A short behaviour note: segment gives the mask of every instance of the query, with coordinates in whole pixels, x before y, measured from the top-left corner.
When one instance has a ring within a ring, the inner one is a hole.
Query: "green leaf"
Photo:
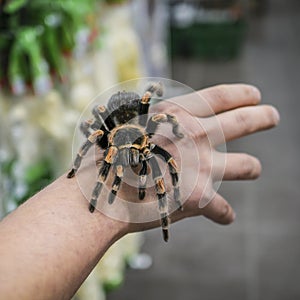
[[[120,274],[112,279],[103,283],[104,290],[107,292],[109,292],[117,289],[123,284],[124,280],[124,276],[122,272],[124,271],[120,271]]]
[[[13,166],[15,162],[15,158],[11,158],[13,159],[10,159],[1,163],[0,166],[0,170],[6,175],[11,175]]]
[[[9,13],[14,13],[23,7],[27,4],[28,0],[7,0],[5,5],[4,8],[4,12]]]
[[[26,169],[25,177],[24,179],[27,184],[32,185],[44,179],[50,179],[51,175],[50,166],[49,162],[46,160],[42,160],[30,166]]]

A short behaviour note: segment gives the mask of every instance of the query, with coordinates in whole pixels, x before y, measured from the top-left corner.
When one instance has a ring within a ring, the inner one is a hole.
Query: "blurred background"
[[[128,1],[114,0],[55,0],[1,0],[0,8],[0,216],[4,216],[69,167],[71,160],[71,147],[74,129],[80,113],[95,95],[118,82],[143,76],[156,76],[172,78],[196,89],[222,83],[244,82],[257,85],[263,93],[263,102],[275,105],[281,113],[281,122],[278,128],[227,144],[227,151],[246,151],[260,158],[264,168],[261,178],[254,182],[224,182],[220,190],[238,213],[235,223],[225,228],[202,218],[194,218],[172,225],[170,243],[162,243],[160,230],[153,230],[140,235],[131,235],[120,241],[111,248],[77,293],[76,299],[170,299],[203,299],[292,300],[300,298],[299,272],[300,252],[300,205],[298,151],[300,144],[299,120],[300,38],[300,2],[296,0],[223,0],[173,1],[143,0]]]

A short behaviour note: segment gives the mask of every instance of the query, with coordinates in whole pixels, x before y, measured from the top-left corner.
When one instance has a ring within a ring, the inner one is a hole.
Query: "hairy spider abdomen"
[[[139,99],[139,95],[133,92],[128,92],[122,91],[124,92],[119,92],[111,96],[107,105],[108,109],[111,113],[111,117],[120,124],[124,124],[129,122],[133,120],[134,118],[138,116]]]

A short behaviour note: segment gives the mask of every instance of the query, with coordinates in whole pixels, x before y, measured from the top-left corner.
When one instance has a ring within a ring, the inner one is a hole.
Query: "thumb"
[[[230,205],[220,194],[216,193],[215,194],[215,195],[208,205],[203,208],[202,209],[202,214],[207,218],[217,223],[225,225],[229,224],[233,222],[235,218],[235,213],[233,209]]]

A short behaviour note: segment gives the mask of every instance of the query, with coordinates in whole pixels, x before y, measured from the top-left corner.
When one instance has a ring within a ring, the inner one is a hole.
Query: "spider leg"
[[[111,119],[110,113],[105,106],[101,105],[98,105],[93,108],[92,112],[95,118],[100,122],[106,126],[109,131],[115,127],[116,125],[112,118]]]
[[[139,172],[139,199],[142,200],[143,200],[145,196],[146,190],[147,168],[147,162],[144,158],[141,163],[142,163],[142,167],[140,171]]]
[[[133,167],[137,166],[139,164],[140,154],[139,150],[133,147],[131,147],[129,153],[130,153],[129,160],[130,165]]]
[[[96,120],[91,119],[83,121],[80,125],[80,129],[83,134],[88,138],[90,134],[91,134],[90,129],[92,129],[92,125],[94,125],[95,121]],[[100,128],[99,126],[98,129]]]
[[[100,129],[101,130],[105,133],[104,134],[101,139],[97,141],[97,145],[103,149],[106,149],[108,145],[108,141],[107,137],[109,133],[109,132],[103,124],[103,122],[99,119],[88,119],[90,120],[86,120],[81,123],[80,128],[81,132],[88,138],[89,136],[92,132]]]
[[[175,116],[174,115],[166,114],[162,114],[156,114],[151,117],[148,121],[146,127],[146,131],[149,135],[151,137],[154,135],[157,129],[159,124],[162,123],[168,122],[169,123],[172,125],[172,130],[173,134],[179,138],[181,138],[184,136],[179,130],[179,124]]]
[[[81,147],[77,155],[73,164],[73,167],[66,177],[70,178],[73,177],[78,169],[81,163],[82,159],[90,148],[97,140],[97,139],[101,139],[104,133],[102,130],[97,130],[95,131],[89,135],[86,141]]]
[[[112,187],[112,189],[109,195],[108,201],[111,205],[114,201],[118,191],[121,185],[124,172],[124,169],[122,165],[117,165],[116,168],[116,175],[113,182]]]
[[[155,82],[157,83],[153,83],[149,86],[144,94],[140,100],[139,105],[138,111],[139,113],[139,123],[141,126],[145,126],[148,118],[148,112],[150,104],[150,101],[154,93],[158,95],[158,96],[162,96],[163,92],[163,88],[161,83],[159,82]]]
[[[179,179],[178,172],[178,168],[176,162],[169,152],[157,145],[154,145],[153,150],[152,148],[152,153],[160,155],[165,161],[168,165],[169,169],[169,172],[171,176],[174,193],[174,199],[176,203],[178,206],[178,210],[182,211],[182,205],[180,199],[180,192],[178,183]]]
[[[116,196],[122,182],[123,175],[124,171],[124,169],[123,165],[127,165],[129,164],[132,166],[137,166],[139,162],[139,151],[136,149],[132,147],[133,148],[124,148],[119,151],[119,154],[118,163],[116,167],[117,174],[116,175],[113,183],[111,192],[109,196],[108,202],[111,204],[114,202]]]
[[[155,183],[156,192],[158,201],[158,206],[160,214],[162,230],[163,234],[163,240],[167,242],[169,238],[169,226],[168,207],[166,195],[164,179],[163,180],[162,174],[157,161],[155,157],[153,155],[149,160],[150,165],[152,170],[152,176]]]
[[[102,189],[104,183],[107,177],[112,164],[113,164],[115,160],[118,153],[118,149],[114,146],[110,146],[107,151],[103,163],[102,167],[100,169],[98,179],[93,191],[89,207],[90,212],[93,213],[97,204],[97,201]]]

